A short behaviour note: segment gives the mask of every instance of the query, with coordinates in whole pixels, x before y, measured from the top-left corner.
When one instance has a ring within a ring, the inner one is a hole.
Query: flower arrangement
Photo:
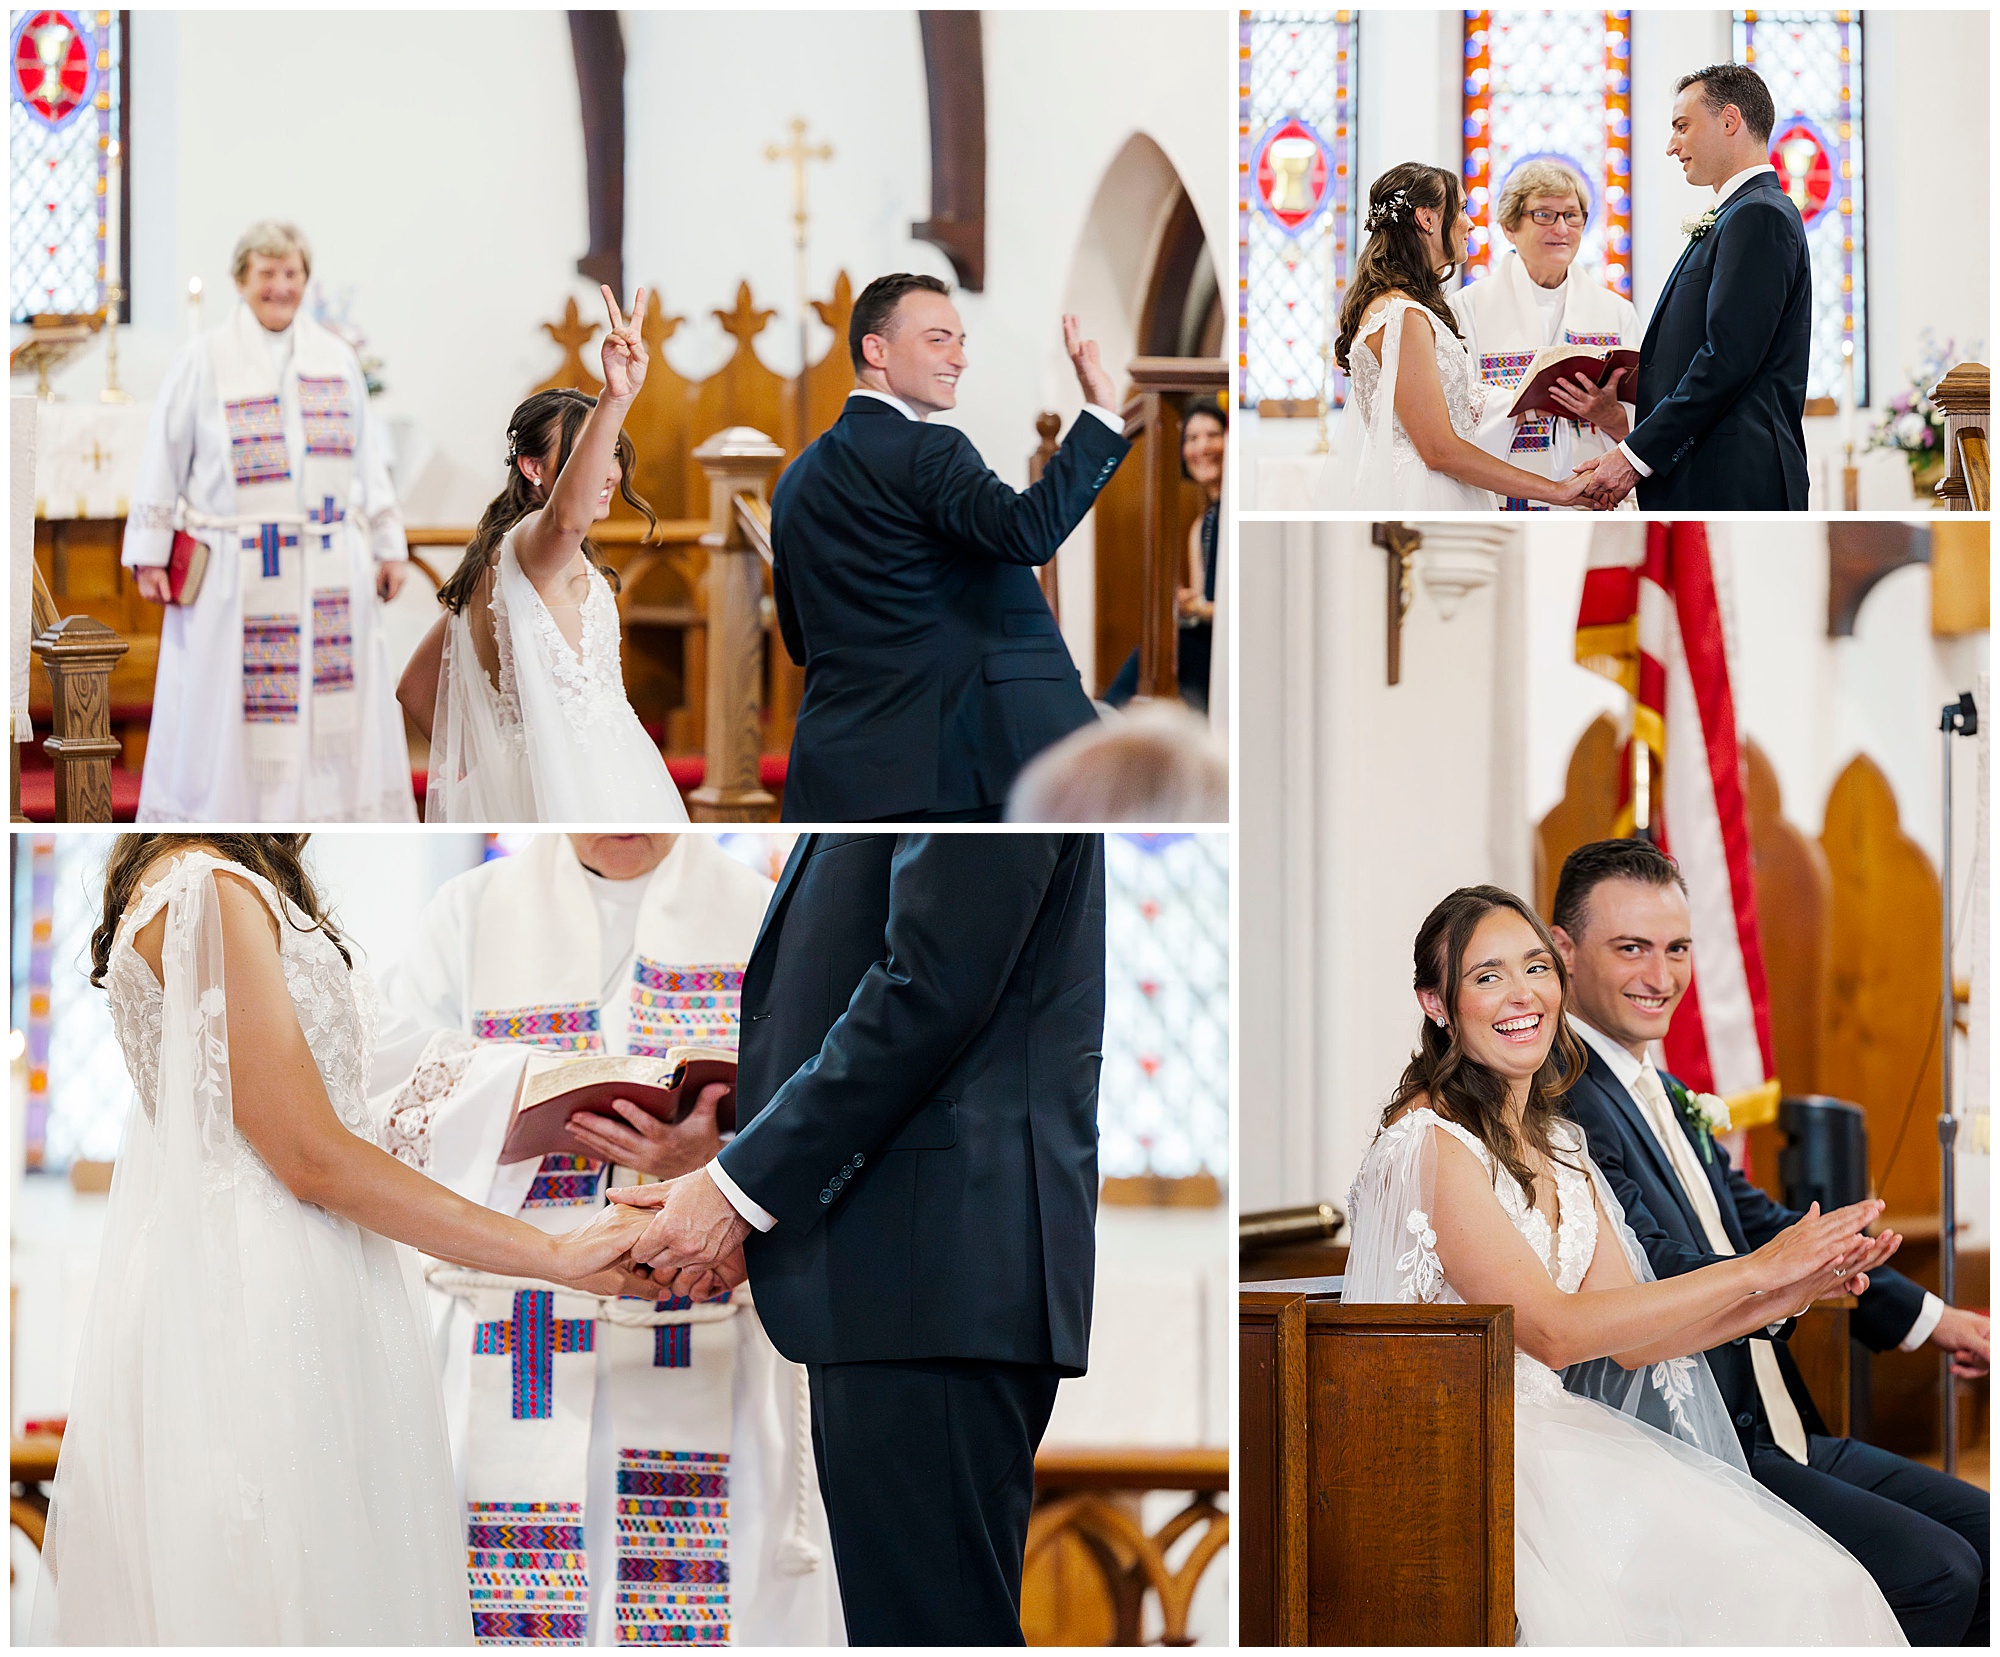
[[[1927,328],[1920,334],[1920,360],[1908,373],[1908,384],[1889,398],[1885,412],[1871,432],[1866,448],[1902,451],[1916,478],[1945,464],[1945,416],[1931,403],[1928,393],[1959,358],[1953,339],[1938,347],[1933,330]]]
[[[381,394],[386,388],[382,373],[384,366],[383,359],[369,349],[365,334],[350,319],[354,291],[352,285],[341,288],[337,305],[329,301],[321,283],[315,278],[308,291],[308,309],[313,319],[348,344],[355,354],[363,373],[368,396],[372,398]]]

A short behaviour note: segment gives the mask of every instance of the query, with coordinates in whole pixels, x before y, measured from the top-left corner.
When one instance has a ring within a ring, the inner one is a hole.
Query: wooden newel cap
[[[99,661],[109,664],[129,649],[129,643],[103,622],[89,616],[75,615],[63,618],[33,641],[33,652],[47,660],[66,664]]]
[[[1986,364],[1966,363],[1955,366],[1944,375],[1931,390],[1930,401],[1948,416],[1985,415],[1990,410],[1990,373]]]
[[[708,471],[760,469],[777,465],[785,458],[785,450],[765,434],[746,426],[735,426],[716,433],[692,451],[692,457]]]

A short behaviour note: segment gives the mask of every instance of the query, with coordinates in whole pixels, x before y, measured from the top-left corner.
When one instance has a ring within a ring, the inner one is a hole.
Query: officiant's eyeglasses
[[[1560,211],[1541,209],[1530,209],[1529,216],[1535,224],[1542,226],[1550,226],[1559,219],[1571,228],[1579,228],[1585,223],[1585,214],[1577,209]]]

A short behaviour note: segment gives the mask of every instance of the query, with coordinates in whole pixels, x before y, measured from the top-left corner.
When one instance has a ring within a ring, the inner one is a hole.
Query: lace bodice
[[[191,891],[210,870],[223,869],[253,884],[278,916],[280,957],[290,997],[333,1108],[346,1126],[365,1137],[371,1134],[367,1081],[377,1010],[371,986],[358,966],[351,971],[325,933],[305,927],[303,919],[261,875],[198,850],[186,853],[130,906],[121,920],[107,964],[106,982],[113,1028],[145,1114],[156,1119],[165,998],[162,986],[132,943],[135,934],[163,908]],[[195,1030],[221,1009],[219,985],[200,991],[201,1005],[182,1014]],[[269,1174],[239,1133],[238,1148],[267,1179]]]
[[[593,564],[587,564],[587,593],[581,608],[581,647],[573,647],[563,634],[553,614],[537,593],[531,603],[531,622],[550,668],[557,700],[566,721],[577,731],[587,731],[594,723],[618,715],[627,705],[620,659],[620,627],[615,598],[602,572]],[[496,598],[495,615],[496,633],[502,641],[503,701],[513,698],[515,724],[519,724],[519,701],[514,679],[514,648],[507,631],[511,618]]]
[[[1412,299],[1397,296],[1365,323],[1350,355],[1352,383],[1365,426],[1375,429],[1377,402],[1382,390],[1383,362],[1396,362],[1405,312],[1415,311],[1430,325],[1439,375],[1454,431],[1462,438],[1471,440],[1481,416],[1486,388],[1476,380],[1469,351],[1427,308]],[[1393,455],[1397,464],[1423,465],[1399,418],[1393,415]],[[1382,324],[1380,360],[1364,341],[1373,335],[1378,324]]]
[[[1597,1212],[1588,1174],[1557,1161],[1551,1168],[1557,1195],[1557,1224],[1552,1228],[1540,1209],[1530,1204],[1514,1178],[1502,1170],[1494,1182],[1495,1195],[1503,1211],[1564,1294],[1578,1291],[1593,1259],[1598,1237]],[[1401,1226],[1409,1242],[1408,1252],[1396,1260],[1403,1300],[1423,1303],[1460,1298],[1450,1291],[1435,1252],[1436,1234],[1429,1214],[1413,1207]],[[1472,1151],[1490,1177],[1496,1172],[1495,1160],[1476,1135],[1425,1107],[1410,1112],[1381,1133],[1369,1157],[1396,1155],[1408,1137],[1437,1128],[1450,1134]],[[1560,1378],[1526,1353],[1516,1350],[1516,1393],[1561,1391]],[[1559,1123],[1558,1154],[1572,1155],[1582,1150],[1581,1131],[1567,1123]],[[1350,1215],[1357,1209],[1360,1181],[1349,1200]]]

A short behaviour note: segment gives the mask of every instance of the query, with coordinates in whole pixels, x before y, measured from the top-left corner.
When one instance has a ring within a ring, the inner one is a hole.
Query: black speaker
[[[1782,1098],[1777,1122],[1787,1141],[1778,1158],[1784,1206],[1800,1212],[1817,1200],[1823,1212],[1859,1201],[1868,1196],[1868,1161],[1865,1116],[1859,1107],[1827,1096],[1813,1095]],[[1872,1354],[1862,1342],[1850,1336],[1849,1363],[1849,1435],[1856,1440],[1872,1442]]]
[[[1865,1116],[1859,1107],[1827,1096],[1811,1095],[1782,1098],[1777,1123],[1788,1140],[1778,1159],[1784,1205],[1800,1212],[1816,1200],[1824,1212],[1862,1200],[1867,1196],[1868,1166]]]

